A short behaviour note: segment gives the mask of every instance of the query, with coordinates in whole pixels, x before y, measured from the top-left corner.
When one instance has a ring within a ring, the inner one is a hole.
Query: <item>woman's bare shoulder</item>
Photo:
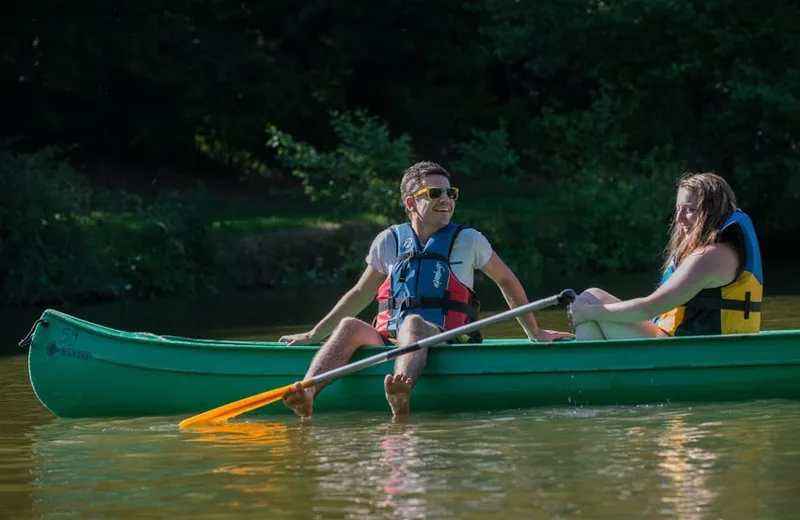
[[[695,256],[695,261],[697,268],[703,271],[711,278],[721,285],[726,285],[735,279],[739,270],[739,255],[736,249],[732,245],[722,242],[718,242],[713,244],[701,247],[690,256]]]

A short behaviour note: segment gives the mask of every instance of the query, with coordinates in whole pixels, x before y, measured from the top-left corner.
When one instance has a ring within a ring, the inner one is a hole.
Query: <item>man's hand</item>
[[[285,343],[289,346],[302,345],[306,345],[315,344],[320,342],[320,338],[315,338],[313,333],[311,331],[307,332],[283,336],[278,340],[281,343]]]
[[[575,339],[575,334],[568,332],[564,332],[552,330],[543,329],[539,329],[535,336],[535,340],[538,342],[550,342],[559,340],[570,339]]]

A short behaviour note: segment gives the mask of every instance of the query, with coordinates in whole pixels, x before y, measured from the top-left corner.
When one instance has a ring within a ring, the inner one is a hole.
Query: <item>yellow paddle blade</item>
[[[294,383],[285,386],[254,395],[213,409],[183,420],[179,423],[179,427],[182,429],[200,424],[224,421],[250,411],[275,402],[282,399],[285,393],[294,387]]]

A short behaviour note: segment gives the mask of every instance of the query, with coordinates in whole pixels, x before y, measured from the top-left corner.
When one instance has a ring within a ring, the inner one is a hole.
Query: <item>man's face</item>
[[[424,178],[421,187],[417,194],[406,197],[405,202],[406,206],[409,210],[412,220],[417,217],[424,225],[438,228],[446,226],[451,221],[455,206],[455,200],[451,199],[447,192],[451,187],[448,177],[441,175],[429,175]],[[434,188],[427,191],[426,188]]]

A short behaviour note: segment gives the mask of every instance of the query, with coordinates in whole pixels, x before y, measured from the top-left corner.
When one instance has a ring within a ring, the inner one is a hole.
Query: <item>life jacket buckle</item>
[[[410,297],[408,298],[399,299],[400,303],[399,307],[401,311],[405,311],[410,309],[415,308],[421,307],[422,301],[422,297]]]

